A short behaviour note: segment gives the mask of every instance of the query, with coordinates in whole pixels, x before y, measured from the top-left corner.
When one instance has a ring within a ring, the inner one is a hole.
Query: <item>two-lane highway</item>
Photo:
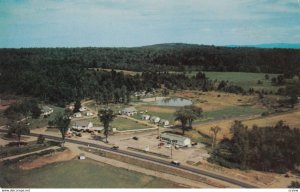
[[[195,174],[202,175],[208,177],[226,182],[245,188],[256,188],[256,186],[231,178],[216,174],[206,171],[198,169],[183,165],[179,166],[176,166],[172,164],[168,161],[151,157],[145,155],[134,153],[129,151],[121,150],[115,150],[110,147],[98,144],[91,143],[83,141],[81,141],[70,139],[66,139],[66,141],[72,143],[87,146],[94,147],[103,150],[121,154],[144,160],[146,160],[154,162],[165,166],[183,170],[191,172]],[[49,139],[61,141],[61,138],[56,136],[44,135],[45,137]],[[31,133],[30,136],[34,136],[37,137],[40,135],[35,133]]]

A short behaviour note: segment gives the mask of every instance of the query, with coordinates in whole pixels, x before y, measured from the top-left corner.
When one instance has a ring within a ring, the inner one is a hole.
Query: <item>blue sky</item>
[[[54,0],[50,1],[36,0],[31,1],[23,0],[0,0],[0,47],[84,47],[88,46],[103,47],[127,47],[147,45],[161,43],[172,43],[176,42],[215,45],[227,45],[231,44],[244,45],[266,43],[300,43],[300,5],[299,0],[92,0]]]

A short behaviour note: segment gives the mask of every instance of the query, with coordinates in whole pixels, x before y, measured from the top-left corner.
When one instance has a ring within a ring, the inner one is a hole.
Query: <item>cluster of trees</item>
[[[186,130],[191,129],[193,121],[201,117],[203,112],[202,108],[192,105],[188,106],[186,106],[182,107],[175,111],[174,115],[175,119],[175,121],[179,121],[181,124],[182,134],[184,135]]]
[[[280,120],[273,128],[272,126],[262,127],[254,126],[250,129],[239,121],[235,121],[234,125],[231,127],[232,139],[225,138],[217,145],[210,159],[212,161],[228,167],[235,167],[245,169],[249,168],[257,170],[283,172],[289,169],[294,169],[294,166],[300,165],[300,130],[296,128],[291,128]]]
[[[12,104],[4,111],[4,115],[10,120],[19,120],[22,118],[24,118],[30,116],[33,118],[39,118],[41,113],[41,110],[38,104],[37,100],[33,99],[25,99],[25,100],[17,102]]]

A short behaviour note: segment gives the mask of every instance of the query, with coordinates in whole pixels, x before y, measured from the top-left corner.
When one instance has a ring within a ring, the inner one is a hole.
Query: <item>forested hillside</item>
[[[34,64],[41,64],[41,65],[54,63],[59,61],[68,64],[78,63],[83,67],[95,67],[112,68],[136,70],[140,71],[147,70],[163,70],[184,70],[183,66],[190,67],[206,71],[232,71],[253,72],[276,73],[300,71],[300,49],[268,49],[246,48],[237,48],[182,44],[161,44],[156,45],[132,48],[39,48],[17,49],[0,49],[0,57],[1,71],[8,65],[22,64],[25,67]]]
[[[209,90],[213,88],[212,82],[207,79],[204,74],[200,73],[192,77],[188,77],[182,74],[175,74],[167,73],[167,71],[174,70],[180,71],[190,69],[201,71],[237,71],[279,73],[283,72],[289,76],[300,72],[300,50],[292,49],[266,49],[244,48],[232,48],[179,44],[163,44],[134,48],[34,48],[12,49],[0,49],[0,93],[9,93],[27,95],[38,97],[44,100],[62,103],[85,97],[97,97],[94,99],[104,102],[112,102],[125,101],[125,95],[130,92],[142,90],[149,90],[159,88],[163,85],[169,89],[190,89]],[[147,72],[151,71],[160,73],[143,73],[142,75],[126,76],[122,73],[87,70],[89,68],[96,68],[99,67],[104,68],[127,69]],[[244,92],[238,87],[229,87],[223,86],[224,90],[235,92]]]

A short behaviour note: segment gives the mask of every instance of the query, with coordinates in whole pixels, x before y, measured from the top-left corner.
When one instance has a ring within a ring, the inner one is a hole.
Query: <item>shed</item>
[[[149,120],[150,119],[150,115],[142,115],[141,118],[143,120]]]
[[[79,112],[75,113],[72,115],[76,118],[78,118],[82,117],[82,114]]]
[[[82,107],[78,110],[81,112],[83,112],[87,110],[86,107]]]
[[[151,122],[158,123],[160,122],[160,118],[155,116],[152,116],[150,119]]]
[[[80,159],[78,160],[82,160],[86,159],[86,157],[84,153],[81,153],[78,158]]]
[[[164,126],[168,126],[170,124],[168,120],[162,119],[160,120],[160,124]]]
[[[162,133],[160,136],[161,141],[168,143],[170,143],[174,145],[177,145],[183,147],[187,147],[185,146],[190,147],[191,145],[191,139],[187,137],[171,133]]]
[[[51,115],[49,114],[53,113],[53,109],[48,106],[43,106],[41,110],[43,116],[44,115]]]

